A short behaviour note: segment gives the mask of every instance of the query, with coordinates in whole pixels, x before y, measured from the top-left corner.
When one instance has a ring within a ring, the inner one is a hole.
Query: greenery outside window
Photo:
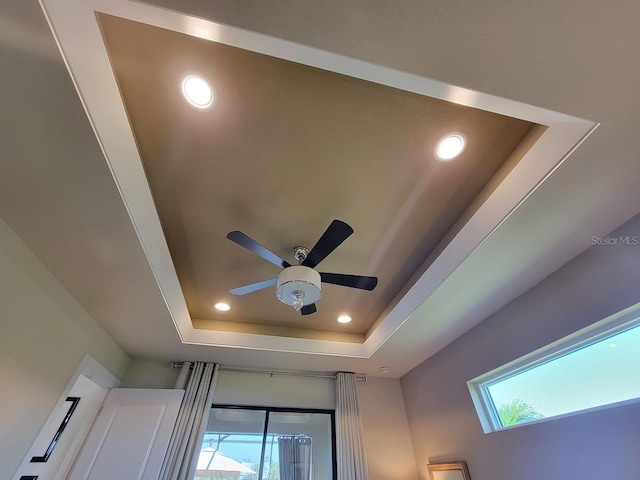
[[[634,380],[640,370],[640,303],[621,312],[488,373],[469,381],[468,386],[485,433],[574,414],[636,401],[640,400],[640,383]]]

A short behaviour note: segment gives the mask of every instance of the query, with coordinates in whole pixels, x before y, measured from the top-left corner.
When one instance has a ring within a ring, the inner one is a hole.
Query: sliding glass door
[[[259,470],[263,449],[263,434],[266,424],[266,411],[238,409],[214,408],[211,413],[207,429],[203,441],[200,454],[197,463],[195,480],[199,480],[223,478],[233,479],[254,480],[258,479]]]
[[[333,411],[251,407],[214,406],[201,448],[195,479],[199,480],[225,478],[232,480],[331,480],[335,478],[334,461],[335,443]]]

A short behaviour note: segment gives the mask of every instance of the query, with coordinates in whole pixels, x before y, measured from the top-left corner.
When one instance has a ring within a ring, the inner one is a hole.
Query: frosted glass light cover
[[[440,139],[436,146],[435,151],[436,156],[439,160],[446,161],[452,160],[462,153],[466,146],[466,137],[459,133],[452,133]]]
[[[291,266],[281,271],[279,276],[276,290],[277,298],[284,303],[292,306],[295,299],[299,297],[298,291],[304,295],[300,299],[304,306],[314,303],[321,298],[321,281],[320,274],[312,268],[301,266]]]
[[[205,109],[210,107],[213,105],[214,97],[213,89],[205,79],[196,75],[189,75],[182,80],[182,93],[189,104],[199,109]]]

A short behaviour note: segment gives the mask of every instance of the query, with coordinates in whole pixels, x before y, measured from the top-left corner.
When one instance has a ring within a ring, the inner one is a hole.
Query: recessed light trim
[[[337,319],[338,322],[344,324],[349,323],[353,320],[352,319],[349,315],[343,314],[344,315],[340,315]]]
[[[215,93],[213,88],[209,82],[203,77],[199,75],[191,74],[184,77],[181,83],[181,87],[182,93],[186,101],[193,107],[200,110],[205,110],[210,108],[213,106],[215,99]]]
[[[230,305],[224,302],[219,302],[215,304],[214,307],[216,310],[225,312],[230,310],[231,309]]]
[[[436,158],[441,161],[450,161],[457,157],[465,150],[467,142],[466,137],[461,133],[456,132],[454,133],[450,133],[443,137],[438,141],[434,150]]]

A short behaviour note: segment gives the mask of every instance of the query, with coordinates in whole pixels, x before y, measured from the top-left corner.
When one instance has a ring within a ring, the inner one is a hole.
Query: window
[[[222,478],[233,480],[310,480],[329,480],[335,478],[333,457],[335,449],[334,411],[249,407],[221,406],[214,405],[204,437],[196,469],[195,480]]]
[[[630,308],[513,362],[468,382],[470,391],[485,433],[519,425],[640,399],[640,383],[634,380],[640,370],[640,304]]]

